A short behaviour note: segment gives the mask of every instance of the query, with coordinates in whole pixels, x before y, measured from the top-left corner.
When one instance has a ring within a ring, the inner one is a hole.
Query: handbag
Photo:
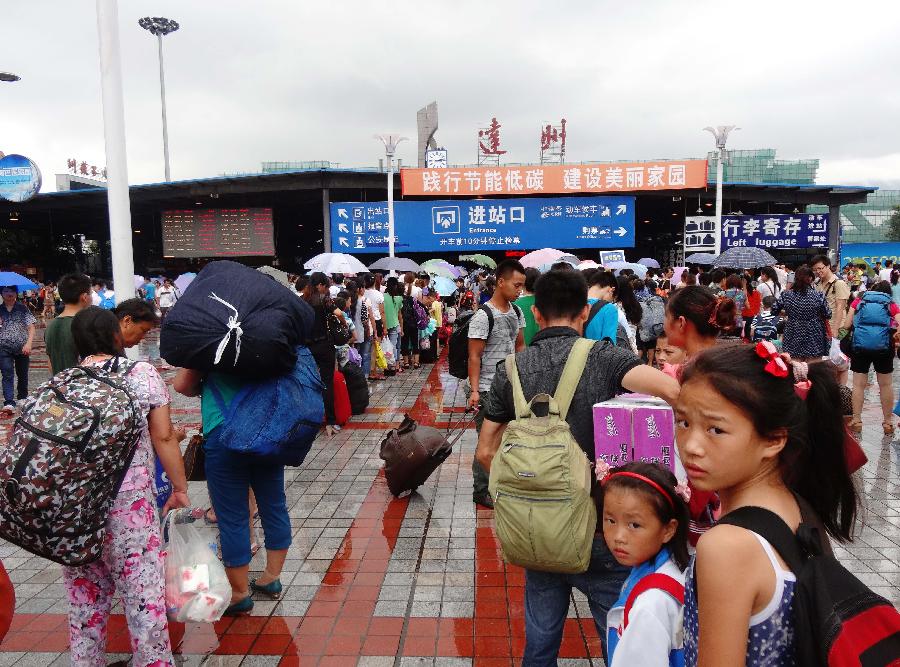
[[[198,433],[191,438],[187,446],[183,456],[184,465],[187,481],[206,481],[205,464],[205,453],[203,446],[205,440],[202,434]]]

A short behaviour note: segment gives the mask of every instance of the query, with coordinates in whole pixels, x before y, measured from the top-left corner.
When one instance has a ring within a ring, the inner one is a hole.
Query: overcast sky
[[[437,141],[448,149],[451,163],[474,163],[477,128],[495,115],[502,124],[502,143],[509,162],[536,162],[541,122],[568,119],[568,157],[575,162],[703,156],[713,143],[705,125],[736,124],[743,128],[729,139],[730,149],[775,148],[782,159],[821,158],[819,182],[900,186],[900,2],[840,2],[831,0],[611,2],[606,0],[560,2],[473,0],[300,2],[284,0],[124,0],[119,3],[130,183],[163,181],[157,49],[155,39],[136,25],[142,15],[163,15],[181,22],[181,30],[164,40],[172,180],[215,176],[225,172],[258,171],[262,160],[329,160],[345,166],[375,165],[383,150],[372,133],[394,131],[411,137],[398,151],[406,164],[415,165],[416,110],[436,99],[441,117]],[[26,154],[42,167],[47,192],[70,158],[104,164],[95,3],[89,0],[31,0],[4,3],[0,35],[0,69],[20,74],[21,82],[0,85],[0,151]]]

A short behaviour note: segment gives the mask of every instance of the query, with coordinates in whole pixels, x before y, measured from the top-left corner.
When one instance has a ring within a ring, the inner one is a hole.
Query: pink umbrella
[[[537,268],[546,264],[551,264],[558,261],[562,257],[568,254],[559,250],[551,248],[544,248],[542,249],[533,251],[527,254],[520,259],[520,263],[526,268],[530,267]]]

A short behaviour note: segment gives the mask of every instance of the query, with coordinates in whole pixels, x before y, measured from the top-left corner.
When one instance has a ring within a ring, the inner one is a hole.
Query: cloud
[[[165,15],[180,21],[182,29],[164,40],[173,179],[197,178],[235,171],[254,171],[266,160],[330,160],[346,166],[375,165],[382,152],[372,133],[397,130],[414,140],[400,146],[405,164],[415,163],[415,112],[434,98],[441,112],[437,140],[448,149],[451,163],[473,163],[477,128],[495,115],[503,125],[502,138],[509,162],[536,162],[541,123],[568,119],[568,156],[575,161],[701,156],[713,145],[703,126],[732,123],[744,128],[729,141],[730,148],[777,148],[781,159],[822,158],[822,181],[896,183],[900,177],[895,153],[900,141],[900,47],[893,33],[900,11],[898,3],[813,1],[740,3],[705,0],[683,3],[648,0],[638,3],[578,0],[565,3],[461,0],[307,3],[276,0],[197,2],[130,0],[119,2],[130,180],[134,183],[162,180],[162,159],[157,54],[155,40],[136,25],[142,15]],[[23,75],[21,83],[0,85],[4,134],[0,151],[25,153],[37,161],[47,175],[63,170],[69,156],[102,165],[104,153],[94,3],[43,0],[4,7],[4,67]]]

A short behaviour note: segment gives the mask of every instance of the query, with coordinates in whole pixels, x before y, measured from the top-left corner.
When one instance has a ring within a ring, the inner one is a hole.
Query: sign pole
[[[102,97],[107,173],[107,187],[113,278],[117,304],[135,296],[132,234],[127,169],[123,98],[117,0],[96,0]]]
[[[717,256],[722,253],[722,225],[723,203],[723,182],[724,168],[725,150],[723,146],[719,151],[719,156],[717,161],[716,176],[716,216],[715,247],[714,252]]]
[[[394,259],[395,253],[395,233],[394,210],[393,165],[393,153],[388,152],[387,157],[388,162],[387,181],[388,220],[388,243],[389,257]]]
[[[165,182],[171,182],[168,137],[165,86],[162,34],[157,34],[158,40],[158,56],[160,72],[160,86],[161,98],[162,120],[163,143],[164,153],[164,166]]]

